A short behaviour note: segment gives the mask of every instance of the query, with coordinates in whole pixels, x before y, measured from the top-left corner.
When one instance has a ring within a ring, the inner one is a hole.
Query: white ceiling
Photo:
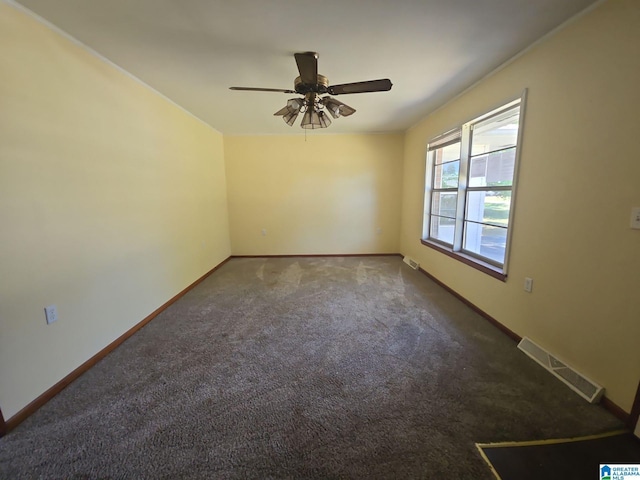
[[[318,72],[328,77],[331,85],[386,77],[393,81],[392,91],[347,95],[337,97],[357,110],[352,117],[335,119],[326,133],[385,132],[405,130],[566,20],[592,4],[595,0],[192,0],[18,0],[20,4],[58,27],[143,81],[224,134],[280,134],[303,133],[298,120],[292,128],[273,115],[294,94],[229,91],[230,85],[290,89],[297,74],[293,52],[317,51],[320,58]]]

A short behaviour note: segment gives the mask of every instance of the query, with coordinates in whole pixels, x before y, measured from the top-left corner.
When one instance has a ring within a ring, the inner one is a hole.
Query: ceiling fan
[[[382,79],[335,85],[329,85],[328,78],[318,73],[317,66],[318,56],[317,52],[303,52],[294,54],[298,70],[300,75],[294,80],[294,90],[265,88],[243,87],[230,87],[231,90],[277,92],[303,95],[303,98],[292,98],[287,101],[287,105],[273,115],[281,116],[288,125],[292,126],[300,112],[304,113],[300,127],[308,129],[325,128],[331,124],[331,120],[326,113],[327,111],[334,119],[343,116],[348,116],[355,113],[355,109],[333,98],[328,95],[337,95],[383,91],[389,91],[393,85],[389,79]]]

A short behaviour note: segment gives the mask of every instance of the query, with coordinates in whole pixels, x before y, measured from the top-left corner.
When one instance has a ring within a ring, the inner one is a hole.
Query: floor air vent
[[[604,391],[604,388],[588,379],[567,365],[560,361],[528,338],[524,337],[518,345],[518,348],[561,380],[573,390],[591,403],[597,403],[600,399]]]
[[[407,256],[404,256],[403,260],[404,262],[405,263],[415,270],[417,270],[419,267],[419,263]]]

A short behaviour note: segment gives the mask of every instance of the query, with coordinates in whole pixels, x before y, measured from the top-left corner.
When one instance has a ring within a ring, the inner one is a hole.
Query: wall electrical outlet
[[[267,230],[266,229],[262,229],[261,231],[261,235],[264,236],[268,235],[267,234]]]
[[[632,229],[640,229],[640,207],[633,207],[632,209],[631,220],[630,225]]]
[[[533,279],[528,277],[526,277],[524,283],[524,290],[527,292],[531,293],[532,291]]]
[[[47,324],[50,324],[58,320],[57,308],[54,304],[49,306],[45,307],[45,317]]]

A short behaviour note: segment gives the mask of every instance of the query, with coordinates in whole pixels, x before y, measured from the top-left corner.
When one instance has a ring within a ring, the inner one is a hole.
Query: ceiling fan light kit
[[[289,126],[293,126],[294,123],[298,115],[299,111],[294,111],[296,112],[289,112],[283,115],[283,119]]]
[[[341,102],[328,96],[322,98],[322,102],[325,108],[334,118],[338,118],[341,116],[345,117],[355,113],[356,110]]]
[[[246,87],[229,87],[233,90],[250,91],[261,91],[287,93],[297,93],[305,97],[288,99],[286,106],[274,113],[275,116],[282,116],[285,123],[292,127],[300,112],[304,113],[300,127],[307,129],[326,128],[333,122],[327,112],[335,119],[352,115],[357,110],[325,94],[333,95],[387,91],[391,89],[393,83],[388,79],[383,79],[330,86],[327,77],[317,73],[317,64],[318,54],[314,52],[304,52],[294,54],[300,75],[294,81],[294,90]]]

